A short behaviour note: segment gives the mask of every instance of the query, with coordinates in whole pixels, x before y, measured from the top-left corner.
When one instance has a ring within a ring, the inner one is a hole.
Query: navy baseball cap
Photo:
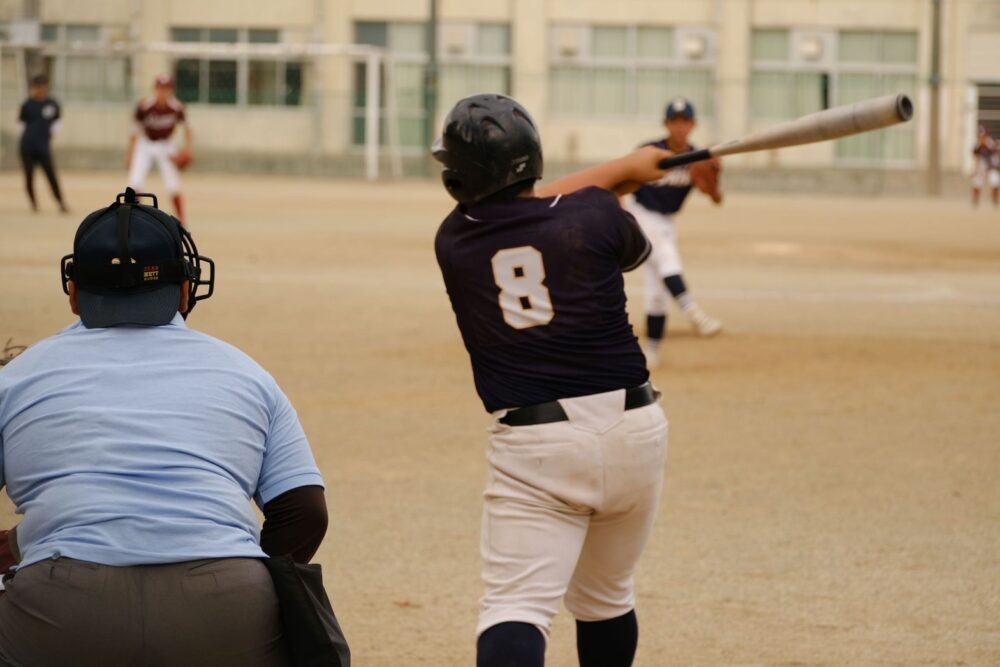
[[[89,215],[78,228],[74,242],[74,253],[62,259],[64,291],[68,292],[67,281],[72,279],[77,287],[77,301],[81,320],[88,329],[127,325],[159,326],[169,323],[179,311],[182,281],[189,280],[192,285],[206,284],[199,280],[200,268],[191,262],[185,237],[190,238],[177,219],[152,206],[138,204],[133,190],[129,189],[114,204]]]
[[[693,104],[688,100],[679,97],[672,100],[668,103],[665,112],[665,117],[667,121],[678,117],[685,117],[691,120],[695,120],[695,110]]]

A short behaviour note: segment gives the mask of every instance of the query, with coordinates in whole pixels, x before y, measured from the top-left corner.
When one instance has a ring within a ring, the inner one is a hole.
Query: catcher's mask
[[[539,134],[535,123],[525,108],[512,98],[499,94],[479,94],[460,100],[446,116],[442,133],[431,148],[435,159],[444,165],[442,180],[450,195],[463,205],[470,206],[517,183],[524,182],[526,187],[542,176],[543,160]]]
[[[82,322],[88,328],[134,325],[158,326],[169,323],[178,312],[181,284],[189,280],[188,315],[199,300],[208,299],[214,292],[215,264],[210,258],[200,255],[190,234],[177,219],[159,209],[156,196],[127,188],[111,205],[88,215],[79,226],[74,241],[74,252],[61,259],[61,277],[64,292],[69,293],[67,281],[72,280],[77,287],[77,301]],[[138,204],[138,197],[152,198],[152,205]],[[209,268],[207,280],[202,277],[202,264]],[[197,293],[201,286],[207,286],[207,292]]]

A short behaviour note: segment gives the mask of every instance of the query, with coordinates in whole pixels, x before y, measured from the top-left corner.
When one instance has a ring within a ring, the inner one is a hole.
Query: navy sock
[[[677,299],[687,292],[686,284],[681,273],[664,277],[664,283],[671,294],[675,299]]]
[[[576,621],[577,633],[577,647],[580,667],[630,667],[633,662],[638,636],[638,626],[635,612],[633,610],[622,616],[604,621],[588,622]]]
[[[658,341],[663,338],[666,326],[667,315],[647,315],[646,321],[647,337],[652,340]]]
[[[480,635],[477,644],[477,667],[544,667],[545,638],[535,625],[519,622],[506,622],[490,627]]]

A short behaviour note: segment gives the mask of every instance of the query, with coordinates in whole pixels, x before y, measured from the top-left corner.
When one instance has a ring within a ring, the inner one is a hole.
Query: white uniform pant
[[[635,201],[633,196],[627,196],[624,202],[624,208],[632,214],[651,243],[652,251],[644,266],[644,306],[647,315],[659,316],[667,314],[671,296],[664,282],[665,277],[682,274],[683,268],[677,245],[676,223],[673,216],[650,211]]]
[[[140,136],[137,141],[134,150],[128,178],[128,185],[138,191],[142,190],[151,167],[155,161],[158,166],[165,190],[172,196],[180,192],[180,180],[179,171],[171,158],[176,152],[175,146],[168,140],[153,141],[144,136]]]
[[[1000,171],[992,168],[987,168],[977,165],[977,168],[972,177],[972,187],[976,189],[982,189],[986,184],[990,188],[996,188],[1000,187]]]
[[[570,417],[569,421],[514,427],[493,421],[488,449],[489,479],[485,492],[481,539],[485,593],[482,599],[477,634],[505,621],[534,624],[546,636],[562,601],[577,620],[598,621],[623,616],[635,607],[633,572],[651,531],[662,486],[668,425],[660,404],[624,411],[624,390],[617,391],[558,401]]]

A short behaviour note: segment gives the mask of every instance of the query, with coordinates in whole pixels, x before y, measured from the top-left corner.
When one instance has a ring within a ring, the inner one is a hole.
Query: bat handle
[[[687,152],[671,156],[660,161],[658,165],[660,169],[667,169],[691,163],[710,159],[713,157],[709,149],[699,149],[701,150]]]

